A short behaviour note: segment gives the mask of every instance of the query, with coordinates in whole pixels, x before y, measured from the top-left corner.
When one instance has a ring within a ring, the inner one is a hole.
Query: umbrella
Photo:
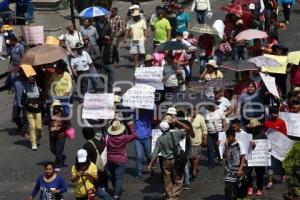
[[[236,0],[232,3],[235,5],[245,5],[253,3],[256,3],[258,1],[254,0]]]
[[[44,46],[40,45],[32,48],[26,51],[21,61],[22,64],[26,64],[34,66],[46,64],[53,63],[67,56],[67,54],[66,50],[59,46],[50,45],[46,45]]]
[[[221,67],[225,69],[231,70],[236,72],[247,71],[251,71],[258,70],[258,69],[255,64],[244,60],[229,60],[231,61],[227,61],[222,64]]]
[[[218,87],[229,88],[233,88],[235,86],[236,82],[235,80],[230,80],[222,78],[217,78],[209,81],[205,81],[200,83],[198,82],[191,82],[190,86],[189,91],[194,92],[198,92],[202,93],[207,90],[207,89],[213,87],[211,88]]]
[[[287,62],[295,65],[299,65],[300,61],[300,51],[296,51],[294,52],[290,52],[288,55]]]
[[[254,57],[248,60],[249,62],[253,63],[258,67],[280,67],[281,65],[276,59],[264,56],[256,56],[258,57]]]
[[[269,35],[265,32],[259,30],[253,29],[249,29],[244,31],[243,31],[238,34],[235,38],[237,41],[246,40],[261,39],[269,37],[267,36]]]
[[[191,31],[203,34],[205,34],[218,35],[219,37],[219,34],[217,30],[213,27],[207,24],[198,24],[194,26],[190,29]]]
[[[89,7],[80,12],[80,14],[79,15],[85,18],[91,18],[101,16],[105,16],[109,14],[109,11],[107,9],[97,6],[92,6],[94,7]]]
[[[163,102],[165,103],[165,105],[173,104],[177,104],[176,107],[181,106],[187,106],[191,104],[195,105],[202,102],[206,102],[208,101],[204,94],[200,92],[190,91],[186,91],[184,92],[173,93],[172,95],[166,96],[166,98]]]
[[[168,41],[160,45],[156,48],[156,51],[159,52],[174,50],[186,50],[189,48],[186,45],[180,42],[174,41]]]
[[[243,14],[243,10],[241,5],[237,5],[232,4],[228,5],[224,7],[222,7],[222,11],[223,10],[228,13],[234,14],[238,16],[242,16]]]

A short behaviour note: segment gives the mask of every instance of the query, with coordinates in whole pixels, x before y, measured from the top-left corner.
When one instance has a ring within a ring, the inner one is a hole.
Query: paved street
[[[49,150],[48,137],[48,132],[45,126],[44,134],[37,152],[31,150],[29,141],[16,134],[15,124],[11,122],[12,95],[7,93],[7,91],[1,91],[0,94],[0,189],[0,200],[19,200],[28,198],[33,187],[36,179],[43,172],[43,162],[55,159]],[[151,177],[147,174],[144,175],[142,180],[134,180],[135,166],[135,159],[133,145],[129,144],[128,149],[129,162],[127,166],[125,179],[123,183],[123,190],[122,199],[127,200],[157,200],[162,199],[162,187],[160,179],[158,165],[154,176]],[[200,176],[191,183],[191,189],[183,192],[181,199],[192,200],[223,200],[223,194],[224,186],[223,173],[224,167],[219,166],[212,170],[208,170],[206,156],[203,156],[200,169]],[[70,167],[75,161],[76,151],[83,145],[84,141],[81,135],[81,130],[76,121],[76,109],[74,109],[74,115],[72,123],[76,130],[76,139],[71,141],[66,141],[65,151],[68,167],[62,169],[62,174],[70,187],[65,197],[66,200],[74,199],[73,191],[73,187],[70,181]],[[291,19],[289,29],[280,33],[281,40],[292,50],[300,50],[300,45],[299,41],[300,37],[300,3],[293,10]],[[128,50],[124,44],[120,45],[121,61],[121,68],[117,68],[116,77],[117,80],[132,80],[134,71],[133,66],[128,59]],[[285,189],[285,185],[278,182],[271,191],[267,191],[261,199],[272,200],[282,200],[282,193]],[[224,14],[219,8],[228,2],[216,0],[211,0],[214,15],[212,20],[206,21],[210,24],[217,19],[223,19]],[[142,3],[147,16],[150,16],[159,1],[153,1]],[[125,13],[130,3],[115,1],[114,5],[118,7],[121,13]],[[0,60],[0,74],[4,72],[8,63]],[[195,17],[192,13],[192,24],[195,24]],[[5,79],[0,80],[0,87],[4,84]],[[148,43],[148,49],[152,49],[149,41]],[[195,66],[194,75],[196,76],[197,69]],[[232,74],[226,73],[227,78]],[[146,165],[144,169],[146,172]]]

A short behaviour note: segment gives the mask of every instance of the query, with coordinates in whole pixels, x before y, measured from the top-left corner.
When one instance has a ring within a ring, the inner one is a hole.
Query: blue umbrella
[[[80,12],[80,14],[79,15],[85,18],[91,18],[101,16],[105,16],[109,14],[109,11],[107,9],[97,6],[92,6],[94,7],[89,7]]]

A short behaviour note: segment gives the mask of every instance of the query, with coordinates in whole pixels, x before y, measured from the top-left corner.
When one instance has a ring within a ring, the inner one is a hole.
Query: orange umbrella
[[[66,55],[67,57],[67,51],[61,47],[60,46],[48,45],[41,45],[32,48],[26,51],[21,61],[22,64],[26,64],[34,66],[47,64],[56,62],[57,61],[64,58]]]

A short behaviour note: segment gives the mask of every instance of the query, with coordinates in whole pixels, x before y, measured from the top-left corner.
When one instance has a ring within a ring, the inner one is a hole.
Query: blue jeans
[[[190,182],[189,180],[190,178],[189,163],[188,161],[185,167],[184,178],[184,186],[189,186]]]
[[[214,166],[214,161],[215,157],[214,153],[216,153],[219,160],[220,160],[220,158],[219,149],[217,143],[218,139],[218,135],[217,133],[215,134],[208,134],[208,144],[207,148],[208,158],[209,166]]]
[[[97,81],[97,76],[96,78],[97,72],[97,71],[95,67],[91,67],[90,70],[90,78],[88,82],[88,90],[91,94],[92,90],[96,93],[99,91],[99,87]]]
[[[233,59],[236,60],[242,59],[243,60],[247,60],[248,58],[248,51],[246,46],[234,46],[233,49]]]
[[[207,10],[195,10],[196,14],[196,17],[199,24],[204,24],[205,22],[205,15]]]
[[[113,64],[104,64],[103,68],[102,69],[104,73],[105,74],[107,75],[108,83],[108,93],[111,93],[113,91],[114,75],[114,68]]]
[[[151,158],[151,137],[144,139],[136,139],[134,143],[135,150],[136,156],[136,176],[141,176],[142,174],[142,151],[144,151],[144,153],[147,159],[148,163],[150,162]]]
[[[120,196],[122,188],[122,183],[125,172],[126,163],[121,164],[110,162],[108,162],[107,165],[112,178],[113,191],[113,195],[115,195]]]
[[[205,64],[208,62],[209,58],[208,56],[201,56],[197,59],[199,60],[200,74],[204,71],[205,68]]]

